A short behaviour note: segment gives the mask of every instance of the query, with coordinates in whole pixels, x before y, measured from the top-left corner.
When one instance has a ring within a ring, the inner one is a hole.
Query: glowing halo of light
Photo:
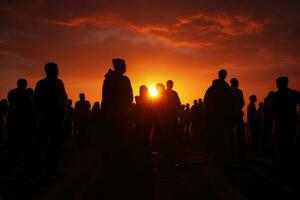
[[[156,87],[151,86],[150,88],[149,86],[149,96],[153,98],[156,98],[158,96],[158,92],[156,88]]]

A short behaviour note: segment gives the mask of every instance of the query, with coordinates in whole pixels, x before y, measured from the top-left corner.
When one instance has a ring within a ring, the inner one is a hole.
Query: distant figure
[[[127,149],[125,147],[128,131],[129,118],[129,114],[130,108],[132,104],[133,98],[131,83],[128,77],[124,75],[126,71],[126,64],[124,60],[120,58],[116,58],[112,60],[114,70],[110,69],[105,76],[102,89],[102,98],[101,107],[103,114],[105,127],[104,140],[104,154],[104,158],[103,169],[106,173],[109,183],[109,190],[115,187],[119,188],[124,183],[122,178],[127,174],[124,168],[124,163],[126,163],[126,153]],[[121,195],[119,194],[115,194],[111,191],[111,195]],[[114,198],[118,198],[117,196]]]
[[[6,118],[8,110],[8,101],[6,99],[2,99],[0,102],[0,143],[1,145],[4,141],[5,131],[6,125],[5,121],[6,123]]]
[[[264,106],[263,119],[264,123],[263,127],[262,147],[263,152],[267,152],[270,148],[272,131],[273,129],[273,115],[272,111],[273,105],[273,99],[275,92],[271,91],[270,91],[266,98],[264,100]]]
[[[251,134],[252,142],[252,146],[254,151],[257,152],[259,151],[260,131],[259,114],[257,109],[256,108],[257,97],[254,95],[249,96],[250,102],[247,108],[247,119],[249,126]]]
[[[73,106],[72,108],[72,103],[73,103],[71,99],[68,99],[67,102],[66,115],[64,125],[65,130],[65,134],[63,139],[63,143],[66,143],[68,141],[69,137],[73,135],[74,118],[74,111],[75,113]]]
[[[294,138],[296,129],[297,119],[297,107],[300,103],[300,92],[290,89],[288,86],[289,81],[287,77],[279,77],[276,81],[278,91],[275,92],[273,99],[273,113],[275,125],[275,130],[276,142],[278,150],[279,156],[279,162],[282,174],[286,176],[292,175],[291,172],[291,167],[293,156]]]
[[[233,124],[235,132],[237,144],[237,153],[238,159],[242,160],[245,159],[245,137],[244,124],[243,117],[244,113],[242,109],[244,108],[245,103],[242,90],[239,89],[239,83],[238,79],[234,78],[233,77],[230,81],[233,98]]]
[[[44,167],[45,172],[44,176],[48,177],[55,174],[54,167],[55,162],[56,164],[57,156],[61,143],[63,132],[63,128],[64,118],[66,113],[66,109],[67,95],[64,86],[63,82],[58,78],[58,67],[56,63],[45,63],[45,69],[46,77],[38,82],[36,85],[34,93],[34,100],[37,113],[38,125],[38,131],[40,138],[41,146],[46,153],[45,157],[41,160],[45,160]]]
[[[26,89],[27,87],[27,81],[24,79],[19,79],[17,82],[17,88],[12,90],[8,94],[8,100],[9,104],[8,111],[7,125],[8,133],[9,157],[11,162],[19,161],[24,159],[28,154],[27,149],[29,140],[28,137],[30,130],[30,114],[32,108],[31,101],[30,97]]]
[[[93,106],[91,110],[90,118],[91,128],[91,139],[90,137],[91,142],[95,144],[97,146],[102,145],[103,141],[103,131],[101,130],[103,126],[103,121],[102,112],[100,107],[100,103],[97,101],[95,101]]]
[[[198,102],[199,101],[195,100],[193,101],[193,105],[191,109],[191,127],[193,139],[198,133],[199,131],[199,126],[198,122],[199,122],[198,118],[200,117],[199,114],[199,109]]]
[[[190,104],[187,103],[185,106],[184,115],[184,124],[185,122],[184,126],[185,126],[184,131],[184,135],[187,139],[190,135],[190,131],[191,123],[192,114],[191,111]]]
[[[208,149],[213,160],[221,165],[230,163],[233,158],[233,113],[233,99],[231,89],[229,85],[225,80],[228,72],[224,69],[220,69],[218,73],[219,78],[213,81],[212,85],[207,90],[204,97],[204,106],[205,128],[207,133],[208,141]]]
[[[79,97],[80,100],[76,102],[74,110],[74,131],[76,135],[77,133],[77,140],[78,146],[82,146],[87,140],[88,128],[90,116],[90,110],[91,106],[89,101],[85,100],[85,94],[80,92]]]

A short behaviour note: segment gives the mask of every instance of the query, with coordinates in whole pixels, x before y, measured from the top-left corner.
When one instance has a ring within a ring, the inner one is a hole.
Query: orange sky
[[[230,0],[195,1],[191,0],[179,1],[164,1],[152,0],[126,1],[117,0],[113,1],[97,0],[88,1],[76,0],[65,0],[55,4],[51,1],[41,0],[32,0],[15,3],[8,1],[0,1],[0,98],[5,98],[8,91],[14,88],[17,79],[23,77],[29,79],[29,87],[34,87],[35,82],[44,76],[43,67],[46,62],[51,61],[58,63],[60,70],[60,78],[64,81],[70,98],[76,100],[79,93],[84,92],[90,101],[101,101],[101,86],[105,74],[111,66],[111,58],[120,57],[126,59],[128,71],[127,75],[131,80],[135,95],[137,95],[138,88],[141,84],[154,85],[158,82],[165,83],[167,79],[172,79],[183,103],[192,103],[193,99],[202,97],[221,67],[228,69],[228,80],[232,77],[238,78],[246,99],[251,94],[257,94],[260,102],[270,89],[275,90],[274,80],[279,76],[285,75],[290,77],[290,86],[295,89],[300,90],[300,49],[300,28],[299,1],[265,1],[261,2],[249,0],[241,2]]]

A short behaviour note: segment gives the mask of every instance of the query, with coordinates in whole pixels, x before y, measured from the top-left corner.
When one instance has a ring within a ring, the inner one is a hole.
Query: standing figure
[[[227,164],[232,162],[233,156],[233,143],[232,145],[233,137],[233,99],[231,89],[229,85],[226,81],[227,71],[224,69],[220,69],[218,73],[219,78],[213,81],[212,85],[207,90],[204,97],[204,109],[205,127],[207,134],[208,144],[207,142],[209,153],[214,161],[218,164],[222,165]]]
[[[85,100],[85,95],[84,93],[80,93],[79,96],[80,100],[76,102],[74,112],[74,125],[75,129],[74,130],[75,134],[77,134],[77,143],[80,148],[87,140],[88,128],[90,116],[90,108],[91,106],[89,101]]]
[[[243,117],[244,113],[242,109],[244,108],[245,103],[242,90],[239,89],[239,83],[238,79],[234,78],[233,77],[230,81],[233,98],[233,123],[237,144],[237,155],[238,159],[243,160],[245,157],[245,137],[244,124]]]
[[[28,152],[27,149],[29,140],[28,139],[30,128],[30,115],[32,107],[30,97],[26,89],[27,87],[27,81],[24,79],[19,79],[17,83],[17,88],[12,90],[8,94],[8,103],[9,101],[8,114],[7,123],[8,135],[9,157],[11,162],[20,161],[24,159]]]
[[[104,152],[103,153],[103,170],[107,178],[107,191],[109,196],[117,195],[113,197],[120,200],[125,189],[123,190],[125,183],[126,175],[129,175],[128,171],[130,164],[127,159],[128,150],[126,146],[128,132],[129,116],[129,112],[132,104],[133,98],[131,83],[128,77],[124,75],[126,71],[126,64],[124,60],[120,58],[116,58],[112,60],[114,70],[110,69],[105,76],[102,89],[102,96],[101,109],[102,109],[105,127],[105,131],[103,141]],[[114,188],[122,191],[115,191]]]
[[[56,63],[45,63],[45,69],[46,77],[43,79],[37,82],[34,93],[34,98],[35,108],[37,113],[38,127],[38,132],[40,139],[40,151],[44,152],[43,164],[44,172],[44,176],[48,177],[57,172],[53,170],[56,162],[58,153],[62,139],[63,131],[64,119],[66,112],[66,108],[67,96],[63,82],[58,78],[58,67]]]
[[[273,99],[273,112],[275,127],[276,144],[278,149],[279,157],[279,162],[281,170],[284,176],[289,176],[291,172],[292,163],[294,146],[294,139],[296,130],[297,118],[297,107],[300,103],[300,92],[293,90],[288,87],[288,82],[289,82],[287,77],[279,77],[276,81],[278,91],[275,92]]]
[[[252,146],[254,151],[257,152],[259,151],[260,132],[259,115],[257,108],[256,110],[256,105],[257,99],[255,95],[251,95],[250,98],[249,96],[250,102],[247,108],[247,118],[251,134],[252,142]]]

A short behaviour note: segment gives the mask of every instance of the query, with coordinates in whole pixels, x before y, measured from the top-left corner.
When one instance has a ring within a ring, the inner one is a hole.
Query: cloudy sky
[[[88,99],[92,101],[101,100],[101,85],[105,74],[111,66],[111,58],[120,57],[126,59],[129,77],[136,95],[140,84],[151,86],[158,82],[164,82],[169,79],[175,80],[175,87],[183,102],[191,102],[195,98],[202,97],[216,75],[219,68],[225,68],[229,70],[228,78],[237,77],[247,99],[250,94],[256,94],[261,101],[270,89],[275,89],[274,79],[282,74],[290,77],[290,87],[300,90],[300,1],[242,0],[189,0],[173,1],[163,0],[67,0],[63,1],[43,0],[18,1],[1,0],[0,8],[0,98],[4,98],[9,90],[15,87],[16,80],[21,77],[27,78],[31,88],[35,85],[36,81],[44,76],[43,67],[46,62],[51,61],[58,63],[60,70],[60,77],[65,83],[69,96],[75,100],[79,92],[85,92]]]

